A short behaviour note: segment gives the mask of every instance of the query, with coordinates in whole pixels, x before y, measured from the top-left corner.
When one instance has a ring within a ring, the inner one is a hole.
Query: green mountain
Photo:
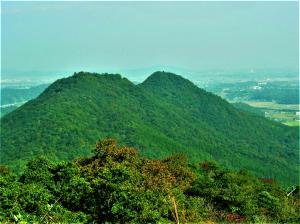
[[[264,117],[265,115],[264,111],[262,109],[254,107],[242,102],[238,102],[234,103],[231,103],[235,108],[246,111],[256,114],[256,115]]]
[[[95,142],[100,139],[111,137],[117,139],[120,143],[139,148],[142,155],[152,159],[161,158],[174,153],[181,153],[186,155],[194,162],[210,160],[216,160],[227,167],[236,169],[245,168],[262,177],[275,178],[285,184],[297,183],[298,151],[298,129],[284,126],[235,108],[223,99],[199,88],[189,81],[174,74],[163,72],[156,72],[139,85],[135,85],[119,75],[86,73],[80,72],[68,78],[58,80],[48,87],[39,97],[30,101],[1,119],[1,163],[8,165],[20,173],[27,161],[37,155],[44,155],[53,160],[70,160],[76,157],[90,154]]]

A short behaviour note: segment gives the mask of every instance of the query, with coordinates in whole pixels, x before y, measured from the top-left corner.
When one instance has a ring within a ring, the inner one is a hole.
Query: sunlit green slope
[[[142,84],[136,85],[119,75],[83,73],[79,72],[70,77],[59,80],[52,84],[37,98],[27,103],[1,119],[1,163],[7,164],[16,170],[20,172],[26,161],[37,155],[44,155],[54,160],[69,160],[75,157],[89,154],[95,142],[106,137],[113,137],[121,143],[139,148],[142,155],[152,158],[160,158],[175,153],[181,153],[185,154],[194,161],[217,160],[224,165],[230,168],[247,168],[258,176],[275,178],[284,183],[297,183],[297,171],[298,129],[283,126],[235,108],[224,100],[197,87],[189,81],[174,74],[163,72],[156,72],[146,79]]]

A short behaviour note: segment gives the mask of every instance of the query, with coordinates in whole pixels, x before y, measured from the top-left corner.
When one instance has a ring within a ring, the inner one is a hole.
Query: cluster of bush
[[[206,162],[195,165],[190,165],[185,157],[179,155],[160,160],[151,160],[141,157],[135,149],[117,145],[114,140],[109,139],[97,143],[92,157],[78,159],[71,162],[63,162],[55,163],[43,157],[39,157],[30,161],[22,175],[17,177],[2,165],[0,172],[0,222],[5,223],[17,222],[22,223],[177,223],[223,222],[263,223],[300,223],[299,208],[299,188],[295,187],[291,190],[285,190],[279,186],[272,180],[256,178],[244,170],[237,172],[224,169],[214,162]]]

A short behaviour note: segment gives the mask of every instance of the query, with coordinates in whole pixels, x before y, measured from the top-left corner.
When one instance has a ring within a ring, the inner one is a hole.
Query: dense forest
[[[237,103],[232,103],[232,105],[236,108],[256,114],[256,115],[264,117],[265,115],[264,111],[258,108],[253,107],[245,103],[239,102],[235,102]]]
[[[18,178],[5,167],[0,166],[0,222],[5,223],[17,222],[22,223],[176,223],[228,223],[232,222],[253,223],[300,223],[299,208],[299,187],[288,189],[281,188],[271,179],[259,179],[249,174],[246,170],[230,171],[221,167],[215,162],[206,161],[192,165],[184,156],[180,155],[165,158],[161,160],[150,160],[140,156],[136,149],[124,146],[118,146],[114,140],[108,139],[97,143],[92,156],[78,159],[70,162],[63,162],[55,163],[43,157],[35,158],[27,163],[24,173]]]
[[[289,185],[298,183],[298,129],[284,126],[268,120],[251,113],[234,108],[231,104],[217,96],[199,88],[191,82],[175,74],[164,72],[156,72],[146,79],[142,84],[136,85],[119,75],[78,72],[70,77],[58,80],[48,87],[42,94],[1,118],[1,149],[0,153],[1,163],[7,166],[19,175],[23,172],[26,163],[35,156],[44,155],[52,161],[69,161],[78,157],[91,155],[91,151],[95,142],[108,137],[117,139],[120,143],[137,148],[141,154],[149,159],[161,159],[172,154],[181,153],[187,156],[193,162],[216,160],[224,167],[237,170],[246,169],[259,177],[277,179],[282,185]]]

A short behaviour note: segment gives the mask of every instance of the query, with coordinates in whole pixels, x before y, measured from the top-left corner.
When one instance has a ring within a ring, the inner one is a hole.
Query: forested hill
[[[58,80],[48,87],[42,94],[1,119],[1,161],[20,173],[27,160],[38,155],[44,155],[53,160],[70,160],[79,156],[88,155],[97,140],[109,137],[117,139],[120,143],[139,148],[142,155],[152,159],[161,158],[174,153],[183,153],[195,162],[210,160],[216,160],[229,168],[246,168],[261,177],[274,178],[285,184],[297,183],[298,129],[284,126],[235,108],[224,100],[195,86],[192,82],[174,74],[163,72],[156,72],[146,79],[142,84],[136,85],[118,75],[79,72],[70,77]]]

